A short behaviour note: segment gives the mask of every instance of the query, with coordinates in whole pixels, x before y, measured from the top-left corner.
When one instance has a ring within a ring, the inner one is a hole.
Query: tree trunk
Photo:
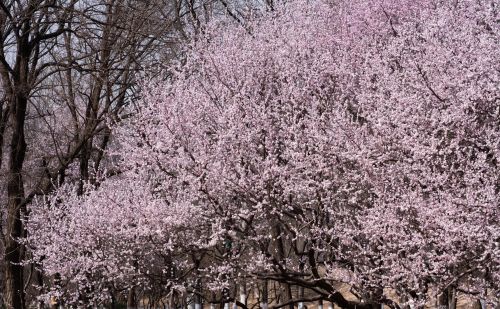
[[[127,300],[127,309],[137,309],[137,301],[135,292],[135,288],[133,287],[131,288],[130,288],[128,293]]]
[[[24,211],[23,203],[24,195],[24,184],[22,175],[22,171],[26,149],[26,145],[24,131],[24,125],[27,103],[27,98],[22,92],[24,87],[18,87],[17,92],[11,102],[11,113],[10,122],[12,133],[10,142],[8,174],[7,181],[7,227],[5,245],[5,255],[4,259],[5,265],[5,304],[7,309],[24,309],[24,277],[23,267],[21,263],[23,259],[23,245],[18,241],[23,235],[22,215]]]
[[[211,292],[210,308],[211,309],[216,309],[216,304],[215,306],[216,298],[216,294],[215,292]]]
[[[196,281],[195,288],[194,301],[195,305],[194,308],[197,309],[202,309],[203,307],[202,287],[202,283],[200,278],[199,277]]]
[[[246,283],[244,280],[240,285],[239,296],[240,294],[240,301],[243,305],[247,306],[247,290]]]
[[[456,289],[452,287],[451,287],[447,289],[448,299],[448,309],[456,309],[457,301]]]
[[[274,233],[272,235],[275,242],[276,255],[278,262],[282,263],[283,267],[286,267],[285,257],[285,245],[281,236],[282,234],[281,225],[278,223],[273,226],[272,232]],[[293,299],[292,291],[290,283],[281,283],[280,281],[281,291],[284,291],[284,297],[283,302],[290,301]],[[294,308],[294,304],[290,303],[288,307],[292,309]]]
[[[438,295],[437,306],[438,309],[448,309],[448,296],[447,289],[440,294]]]
[[[79,167],[80,171],[80,175],[78,191],[78,195],[82,195],[84,191],[84,187],[86,183],[89,179],[89,168],[90,154],[91,148],[92,146],[90,141],[86,141],[83,145],[81,150],[80,159],[80,165]]]
[[[266,280],[264,280],[262,284],[262,287],[260,295],[260,308],[263,309],[268,309],[268,281]]]
[[[44,286],[43,275],[44,277],[43,271],[39,270],[36,269],[32,270],[36,272],[36,282],[40,289],[38,293],[39,293],[39,295],[44,293]],[[38,303],[38,307],[39,309],[43,309],[44,307],[44,302],[43,300],[39,300]]]

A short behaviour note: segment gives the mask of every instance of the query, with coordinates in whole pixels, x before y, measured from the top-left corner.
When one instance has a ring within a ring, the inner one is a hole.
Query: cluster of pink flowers
[[[138,113],[114,130],[121,174],[104,180],[98,188],[90,188],[80,197],[68,186],[32,207],[29,225],[32,252],[48,274],[59,274],[73,299],[84,290],[98,301],[107,299],[106,289],[118,286],[143,286],[188,287],[199,278],[209,287],[223,287],[242,278],[272,278],[315,289],[328,297],[339,280],[350,284],[362,300],[393,305],[384,293],[393,289],[403,300],[421,307],[435,293],[451,287],[474,294],[500,297],[500,87],[499,4],[494,1],[387,0],[317,1],[295,0],[241,25],[219,20],[207,26],[188,49],[186,59],[174,69],[170,80],[146,82]]]

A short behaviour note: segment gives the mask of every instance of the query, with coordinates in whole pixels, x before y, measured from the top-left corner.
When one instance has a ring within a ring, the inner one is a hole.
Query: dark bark
[[[11,112],[10,123],[12,134],[10,141],[9,158],[9,163],[7,175],[7,218],[6,223],[7,227],[5,241],[5,254],[4,258],[5,266],[5,303],[7,308],[22,309],[25,307],[24,291],[24,271],[21,263],[23,259],[23,245],[18,241],[23,235],[23,225],[22,216],[25,211],[23,202],[24,196],[24,183],[22,175],[22,171],[26,150],[26,144],[24,132],[24,125],[26,113],[27,101],[27,95],[23,91],[23,87],[17,87],[15,95],[10,103],[10,108]]]
[[[438,295],[437,304],[437,308],[440,309],[447,309],[448,307],[448,296],[446,291],[443,291],[442,293]]]
[[[267,309],[268,305],[268,280],[263,280],[262,285],[261,293],[260,298],[260,302],[259,307],[262,309]]]
[[[132,288],[130,288],[128,293],[127,300],[127,309],[136,309],[137,307],[137,300],[136,296],[135,289],[133,286]]]
[[[275,243],[276,251],[277,256],[276,257],[279,262],[283,268],[286,268],[285,262],[286,258],[285,253],[285,245],[281,237],[282,233],[282,229],[279,222],[273,226],[273,238]],[[280,282],[281,290],[284,291],[284,297],[283,301],[287,302],[293,300],[292,290],[290,284],[285,282]],[[289,306],[289,309],[295,309],[292,301]]]
[[[78,191],[78,195],[82,195],[84,191],[84,187],[85,183],[89,180],[89,165],[90,157],[91,145],[91,141],[86,141],[83,145],[81,149],[80,158],[80,167],[79,165],[80,173],[80,177]]]

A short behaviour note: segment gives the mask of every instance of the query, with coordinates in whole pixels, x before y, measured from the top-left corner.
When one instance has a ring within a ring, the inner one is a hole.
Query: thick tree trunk
[[[127,300],[127,309],[137,309],[137,301],[135,292],[135,288],[133,287],[129,289]]]
[[[21,261],[21,255],[20,250],[16,247],[19,245],[17,241],[11,240],[6,240],[6,254],[4,259],[5,263],[5,306],[9,309],[24,309],[23,277],[23,267],[19,264]],[[13,229],[18,229],[20,224],[14,222],[7,225],[13,226]],[[17,221],[18,219],[14,217],[13,221]],[[9,217],[11,216],[11,212],[9,212]]]
[[[21,217],[23,212],[24,186],[22,175],[22,169],[24,161],[26,149],[26,145],[24,131],[24,125],[27,102],[27,97],[21,93],[17,93],[11,102],[11,114],[10,121],[12,133],[10,143],[7,188],[7,225],[4,263],[5,261],[5,304],[8,309],[24,309],[24,277],[23,267],[21,264],[23,257],[23,245],[18,241],[23,235],[23,226]],[[20,87],[19,91],[25,90]]]
[[[84,191],[84,187],[90,177],[89,169],[89,165],[91,153],[92,144],[92,140],[90,139],[83,144],[80,153],[79,163],[80,176],[78,190],[78,195],[82,195]]]
[[[443,291],[439,296],[438,294],[437,304],[437,308],[440,309],[448,309],[448,296],[447,291]]]
[[[278,262],[283,263],[282,267],[286,267],[285,258],[286,258],[285,253],[285,245],[281,236],[282,232],[280,223],[276,223],[273,227],[272,231],[273,233],[272,235],[275,242],[275,248]],[[284,297],[283,302],[291,301],[293,298],[291,286],[289,283],[280,283],[281,289],[283,293]],[[292,302],[288,307],[290,309],[294,309],[294,305]]]

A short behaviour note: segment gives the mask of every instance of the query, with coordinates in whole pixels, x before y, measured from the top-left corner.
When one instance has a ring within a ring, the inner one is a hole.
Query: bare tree
[[[5,174],[7,191],[6,202],[6,224],[2,241],[5,248],[4,261],[4,289],[5,301],[7,308],[24,308],[24,273],[22,263],[24,250],[18,239],[23,236],[22,216],[25,211],[25,192],[23,174],[23,166],[25,161],[27,148],[25,126],[29,100],[35,87],[51,63],[44,60],[54,41],[67,30],[67,22],[71,16],[77,0],[63,1],[35,0],[31,1],[0,1],[0,76],[4,90],[2,117],[0,127],[7,128],[9,144],[5,146],[9,164],[5,168]]]

